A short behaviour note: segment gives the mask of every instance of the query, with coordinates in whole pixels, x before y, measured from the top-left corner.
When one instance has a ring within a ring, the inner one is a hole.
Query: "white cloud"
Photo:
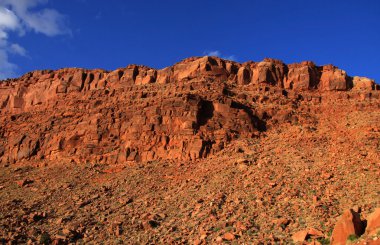
[[[231,56],[226,56],[222,57],[222,58],[227,60],[236,61],[237,59],[235,55],[229,55]]]
[[[52,36],[64,34],[71,34],[70,29],[65,25],[66,20],[65,16],[61,14],[57,11],[53,9],[48,8],[44,8],[36,10],[35,7],[42,4],[46,4],[49,0],[0,0],[0,5],[11,10],[20,20],[20,24],[23,29],[27,29],[35,31],[36,33],[40,33],[44,34],[48,36]]]
[[[221,56],[221,52],[217,50],[215,51],[211,51],[206,53],[207,56],[215,56],[220,57]]]
[[[4,30],[13,30],[18,29],[20,24],[18,19],[17,17],[13,12],[6,8],[2,7],[0,7],[0,29]]]
[[[223,55],[222,54],[219,50],[215,50],[211,51],[206,51],[205,50],[204,55],[211,56],[215,56],[219,57],[223,59],[229,60],[236,61],[236,56],[232,55],[227,56]]]
[[[23,56],[27,56],[27,51],[21,46],[18,44],[15,43],[11,44],[9,48],[10,48],[10,52],[11,52],[18,55]]]
[[[19,13],[22,20],[26,27],[31,29],[38,33],[44,34],[48,36],[54,36],[64,34],[71,34],[70,30],[66,27],[65,22],[65,17],[55,10],[53,9],[44,9],[40,11],[35,13],[29,13],[21,12]]]
[[[64,35],[68,34],[71,35],[71,31],[66,24],[66,17],[55,10],[50,8],[41,8],[40,5],[46,4],[49,0],[0,0],[0,78],[2,79],[7,77],[16,76],[17,65],[16,65],[9,61],[9,54],[23,56],[27,56],[27,50],[18,44],[11,42],[10,37],[10,32],[16,32],[21,36],[25,35],[28,32],[32,31],[36,33],[40,33],[50,37],[60,35]]]

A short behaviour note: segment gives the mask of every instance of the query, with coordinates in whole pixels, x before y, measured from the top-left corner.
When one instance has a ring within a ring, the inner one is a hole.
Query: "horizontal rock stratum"
[[[49,70],[30,72],[17,79],[9,79],[0,82],[0,117],[1,121],[0,136],[0,160],[3,165],[26,160],[65,160],[77,162],[103,162],[110,163],[134,161],[147,161],[167,159],[193,160],[217,153],[234,139],[258,137],[271,127],[281,127],[282,122],[296,123],[301,122],[307,124],[313,116],[313,109],[324,103],[341,103],[345,106],[352,106],[352,101],[379,100],[379,86],[373,80],[362,77],[350,77],[342,70],[332,65],[318,66],[310,61],[287,65],[281,61],[267,58],[260,62],[239,63],[214,57],[205,56],[188,58],[170,67],[158,70],[144,66],[132,65],[112,71],[68,68],[53,71]]]

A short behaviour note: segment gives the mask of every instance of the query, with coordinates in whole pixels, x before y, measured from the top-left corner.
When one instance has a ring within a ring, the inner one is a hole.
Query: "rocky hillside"
[[[287,121],[312,127],[316,122],[312,110],[320,110],[330,103],[350,106],[358,101],[379,99],[379,86],[371,79],[360,77],[350,77],[345,72],[332,65],[318,66],[311,62],[305,62],[287,65],[278,60],[266,59],[261,62],[247,62],[242,64],[214,57],[192,57],[162,70],[157,70],[144,66],[131,65],[111,72],[103,70],[88,70],[73,68],[50,71],[35,71],[16,79],[7,80],[0,83],[1,126],[0,131],[0,161],[3,165],[31,159],[66,160],[77,162],[117,163],[131,161],[148,161],[164,159],[193,160],[206,157],[220,151],[233,140],[237,139],[257,137],[269,128]]]
[[[373,80],[361,77],[351,77],[333,65],[317,66],[311,62],[287,65],[277,60],[269,59],[241,64],[215,57],[188,58],[170,67],[160,70],[134,65],[112,71],[78,69],[74,68],[51,71],[35,71],[19,78],[0,82],[0,244],[165,244],[330,244],[379,244],[380,232],[380,88]]]

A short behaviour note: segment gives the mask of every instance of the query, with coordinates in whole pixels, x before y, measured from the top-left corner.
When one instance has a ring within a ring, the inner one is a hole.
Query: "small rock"
[[[318,197],[314,195],[312,199],[313,199],[313,202],[315,205],[318,201]]]
[[[32,181],[34,180],[27,179],[27,178],[22,180],[16,181],[17,185],[19,185],[21,187],[27,186],[28,185],[34,182]]]
[[[206,233],[205,235],[204,233],[202,236],[201,234],[200,240],[205,240],[207,237]]]
[[[246,231],[247,229],[247,228],[242,222],[238,221],[237,223],[236,221],[235,227],[239,230]]]
[[[57,234],[55,237],[56,241],[57,239],[59,243],[60,240],[66,240],[67,239],[66,235],[61,234]]]
[[[159,226],[159,223],[157,221],[153,220],[149,220],[149,221],[142,222],[144,223],[142,224],[144,228],[144,229],[148,230],[149,229],[155,228]]]
[[[367,156],[369,154],[365,151],[361,151],[360,154],[363,156]]]
[[[285,218],[280,218],[275,220],[274,219],[274,223],[282,229],[283,229],[287,228],[285,227],[288,226],[290,222],[291,221]]]
[[[322,237],[324,237],[323,233],[320,231],[316,229],[312,228],[308,228],[308,229],[303,230],[296,233],[292,236],[292,238],[295,243],[298,242],[303,242],[310,238],[314,239]]]
[[[114,222],[110,228],[110,233],[116,236],[117,237],[121,236],[123,231],[122,228],[122,223],[120,222],[115,222],[115,224]]]
[[[192,244],[197,245],[199,245],[203,242],[201,240],[197,239],[193,241],[195,242]]]
[[[58,245],[65,244],[64,241],[66,239],[57,238],[57,235],[56,238],[53,240],[52,245]]]
[[[225,240],[231,241],[235,239],[235,235],[229,232],[227,233],[225,233],[223,237]]]
[[[218,236],[215,241],[218,243],[222,243],[223,242],[223,238],[219,236]]]
[[[81,208],[91,203],[91,200],[82,200],[78,202],[78,206]]]
[[[63,229],[62,232],[64,235],[69,235],[73,232],[69,229]]]
[[[247,159],[243,158],[236,160],[236,164],[243,164],[247,165],[249,162]]]
[[[237,167],[240,171],[244,171],[244,170],[248,169],[248,165],[244,164],[238,164]]]
[[[332,174],[324,172],[325,173],[322,173],[321,177],[326,180],[328,180],[332,178],[334,176]]]
[[[308,231],[308,235],[313,238],[317,238],[325,236],[324,235],[322,232],[314,228],[309,228]]]
[[[305,241],[308,234],[308,230],[302,230],[300,231],[299,231],[294,234],[293,234],[292,238],[295,243],[299,242],[303,242]]]
[[[127,199],[122,199],[118,202],[120,202],[120,204],[125,204],[125,205],[129,204],[133,202],[133,199],[131,198],[125,198]]]
[[[274,187],[277,185],[275,182],[271,182],[267,184],[269,184],[269,186]]]

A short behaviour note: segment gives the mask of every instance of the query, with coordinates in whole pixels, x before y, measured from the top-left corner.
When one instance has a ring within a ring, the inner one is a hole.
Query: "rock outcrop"
[[[356,90],[374,90],[376,85],[374,80],[364,77],[360,77],[356,76],[352,78],[353,84],[353,89]]]
[[[311,89],[316,89],[320,80],[321,73],[314,63],[308,61],[297,64],[290,64],[288,67],[289,71],[287,76],[284,80],[284,86],[286,89],[290,89],[299,91],[303,91]]]
[[[95,161],[100,162],[151,161],[159,159],[172,159],[193,160],[213,154],[221,150],[234,139],[255,137],[277,121],[296,120],[291,111],[285,111],[255,106],[268,100],[287,100],[282,103],[297,103],[300,99],[319,103],[323,91],[345,91],[350,98],[378,98],[377,86],[373,80],[360,77],[351,78],[343,71],[331,65],[320,67],[311,62],[287,65],[278,60],[266,59],[261,62],[248,62],[243,64],[214,57],[190,57],[170,67],[158,70],[144,66],[132,65],[112,71],[69,68],[53,71],[49,70],[30,72],[17,79],[10,79],[0,82],[0,119],[2,123],[0,130],[0,162],[5,164],[34,159],[38,160],[45,159],[55,160],[66,159],[77,162]],[[271,91],[281,97],[267,98],[261,91]],[[305,92],[307,97],[299,96],[299,92]]]
[[[379,231],[380,233],[380,208],[378,208],[368,217],[367,222],[366,233],[370,234],[368,235],[373,235],[378,234]]]
[[[339,245],[342,244],[342,245],[346,244],[346,243],[350,236],[355,236],[355,238],[359,237],[364,233],[365,227],[361,219],[360,218],[360,214],[352,210],[346,210],[342,215],[336,224],[333,231],[331,239],[331,244]]]
[[[319,89],[323,91],[333,91],[331,90],[345,91],[349,89],[351,89],[351,85],[349,82],[349,78],[346,73],[346,72],[332,65],[327,65],[322,67],[322,71],[321,73]]]
[[[357,244],[376,244],[377,238],[376,236],[378,231],[380,231],[380,208],[376,208],[368,217],[367,220],[361,220],[360,214],[350,209],[349,210],[345,210],[335,225],[332,235],[331,240],[331,245],[341,245],[350,243],[353,241],[357,241],[356,245]]]

